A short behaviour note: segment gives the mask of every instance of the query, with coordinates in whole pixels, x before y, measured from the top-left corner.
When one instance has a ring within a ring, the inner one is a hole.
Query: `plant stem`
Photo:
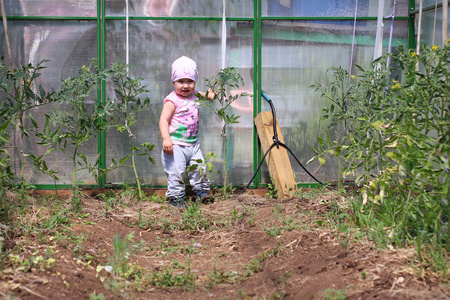
[[[341,155],[339,155],[338,158],[338,190],[341,190],[342,186],[340,185],[342,185],[341,178]]]
[[[20,112],[20,117],[19,121],[22,128],[20,135],[20,142],[19,147],[21,158],[21,196],[22,204],[25,204],[25,181],[24,177],[25,169],[25,156],[23,148],[24,133],[23,132],[24,128],[23,123],[23,111]]]
[[[72,160],[73,167],[72,184],[72,189],[74,195],[76,188],[76,156],[78,148],[78,146],[76,146],[73,153]]]
[[[224,198],[226,201],[227,197],[227,191],[228,173],[227,164],[225,163],[224,166],[224,179],[223,190]],[[224,145],[224,162],[226,162],[227,162],[227,137],[225,136],[223,137]]]
[[[135,150],[134,146],[133,137],[131,136],[130,135],[131,152],[132,164],[136,180],[136,182],[138,190],[138,196],[139,200],[142,200],[142,193],[140,185],[139,177],[137,171],[135,163]]]

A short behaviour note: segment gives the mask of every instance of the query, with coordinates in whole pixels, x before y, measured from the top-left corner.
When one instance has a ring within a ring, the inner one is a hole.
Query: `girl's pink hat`
[[[172,82],[185,78],[192,79],[193,81],[197,81],[198,76],[197,65],[195,61],[190,58],[185,56],[181,56],[181,57],[175,60],[172,65]]]

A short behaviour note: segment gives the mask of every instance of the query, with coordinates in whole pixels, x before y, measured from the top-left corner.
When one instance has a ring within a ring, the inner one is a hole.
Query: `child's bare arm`
[[[218,93],[213,91],[211,88],[209,88],[207,93],[201,92],[198,93],[204,98],[206,98],[206,93],[207,95],[207,100],[213,100],[214,98]]]
[[[163,109],[160,117],[159,126],[162,139],[162,142],[163,150],[166,154],[171,155],[173,152],[173,145],[169,132],[169,124],[173,114],[175,110],[175,107],[173,103],[169,101],[166,101],[163,107]]]

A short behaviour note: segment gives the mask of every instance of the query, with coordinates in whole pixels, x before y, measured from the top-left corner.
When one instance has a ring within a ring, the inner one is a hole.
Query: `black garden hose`
[[[273,141],[274,141],[264,155],[256,171],[247,185],[240,193],[241,194],[248,188],[253,181],[260,169],[266,157],[271,149],[276,146],[278,150],[280,145],[287,150],[294,158],[307,174],[317,182],[327,188],[335,190],[335,188],[324,183],[318,179],[308,171],[294,154],[285,144],[281,142],[278,138],[276,127],[276,114],[274,106],[271,99],[263,92],[261,92],[261,96],[268,102],[271,108],[273,117],[273,133],[274,131]]]

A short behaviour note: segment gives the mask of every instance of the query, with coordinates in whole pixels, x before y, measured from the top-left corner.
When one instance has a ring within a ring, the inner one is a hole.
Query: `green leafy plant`
[[[150,100],[148,97],[143,100],[139,98],[142,94],[149,91],[141,85],[142,78],[133,79],[128,74],[128,67],[119,62],[112,65],[111,70],[104,73],[111,79],[115,87],[116,100],[109,99],[109,102],[113,103],[112,110],[114,114],[111,117],[111,123],[118,131],[127,133],[129,139],[131,152],[132,153],[118,160],[112,159],[113,163],[110,169],[117,167],[131,167],[134,172],[138,193],[138,199],[143,200],[143,195],[139,178],[136,167],[135,155],[142,156],[146,156],[151,164],[157,164],[150,153],[155,146],[147,142],[137,146],[134,145],[134,140],[136,137],[132,132],[131,127],[137,122],[136,118],[139,113],[149,110]],[[126,163],[131,156],[131,165],[126,165]]]
[[[268,222],[267,225],[265,223],[263,229],[266,234],[270,236],[277,236],[284,231],[288,231],[300,228],[302,225],[297,224],[297,220],[290,216],[286,216],[282,208],[278,205],[274,205],[273,211],[274,215]]]
[[[174,287],[178,286],[187,289],[191,289],[195,286],[195,282],[196,276],[191,272],[190,265],[190,254],[187,261],[186,266],[180,264],[176,262],[173,262],[173,266],[166,266],[163,270],[159,271],[154,271],[149,274],[149,280],[152,285],[159,287]],[[174,268],[179,268],[183,269],[183,272],[179,272],[175,275],[173,271]]]
[[[241,208],[234,208],[231,212],[231,224],[239,224],[243,223],[247,220],[250,226],[254,226],[254,219],[257,212],[258,211],[253,208],[249,208],[248,206],[245,206]]]
[[[207,287],[211,288],[216,285],[222,283],[231,283],[237,280],[239,275],[235,272],[226,272],[219,270],[215,266],[208,276],[208,282]]]
[[[276,199],[278,196],[278,189],[276,188],[275,181],[272,175],[270,175],[270,181],[267,185],[267,186],[269,190],[265,197],[267,197],[271,199]]]
[[[345,300],[346,298],[346,293],[345,289],[343,290],[337,290],[332,288],[328,288],[323,291],[323,299],[326,300]]]
[[[239,274],[244,277],[248,277],[252,276],[255,272],[259,272],[263,268],[263,264],[267,259],[275,257],[281,252],[283,247],[282,245],[277,243],[274,247],[265,251],[259,253],[256,258],[251,259],[247,265],[244,271]]]
[[[358,66],[360,74],[358,78],[349,76],[347,72],[341,68],[332,68],[334,81],[327,87],[317,83],[313,86],[330,105],[324,109],[324,118],[329,120],[331,127],[342,134],[335,140],[328,138],[316,155],[325,164],[326,154],[333,154],[342,158],[343,167],[339,170],[341,176],[354,176],[356,184],[361,187],[361,205],[357,205],[354,216],[358,225],[370,228],[379,226],[373,222],[382,223],[384,227],[389,228],[386,238],[381,238],[385,243],[399,245],[411,242],[431,245],[427,247],[417,246],[418,252],[428,248],[433,253],[440,253],[439,257],[443,256],[442,248],[450,249],[449,235],[439,233],[447,230],[449,217],[449,156],[450,152],[449,113],[449,44],[442,47],[424,45],[419,54],[400,45],[396,53],[384,56],[374,61],[368,70]],[[386,230],[380,230],[380,235],[385,235]]]
[[[56,179],[56,171],[48,168],[46,163],[42,155],[38,157],[26,149],[25,144],[30,137],[30,133],[37,131],[38,127],[37,123],[29,112],[33,108],[54,102],[58,100],[58,94],[53,90],[46,92],[42,86],[36,84],[37,78],[41,77],[41,72],[45,67],[46,60],[41,61],[35,67],[31,64],[22,64],[17,68],[11,70],[7,67],[2,59],[0,63],[0,91],[4,92],[5,97],[0,105],[0,113],[5,123],[2,124],[3,137],[6,138],[6,130],[11,124],[18,133],[19,139],[17,147],[20,154],[20,160],[21,168],[20,175],[20,181],[22,200],[24,203],[25,191],[29,186],[25,179],[25,167],[27,163],[32,163],[40,171]],[[4,143],[8,141],[2,139]],[[26,121],[29,119],[31,123]]]
[[[228,184],[227,153],[227,125],[235,123],[239,123],[240,116],[229,113],[229,108],[232,103],[241,97],[250,96],[248,93],[240,93],[233,95],[232,90],[238,89],[245,84],[242,77],[238,72],[236,68],[229,67],[220,70],[220,71],[217,75],[205,80],[208,91],[204,97],[199,94],[197,94],[200,100],[212,110],[221,120],[221,135],[223,139],[224,156],[224,171],[223,192],[225,199],[228,193],[227,190],[229,189]],[[207,100],[209,91],[217,91],[216,97],[211,101]],[[218,102],[218,108],[215,103]]]
[[[201,177],[202,177],[204,183],[206,181],[206,177],[210,177],[214,170],[214,166],[213,163],[216,162],[222,163],[224,162],[218,160],[217,158],[217,154],[213,152],[208,152],[205,157],[205,160],[199,159],[195,160],[193,164],[192,164],[187,168],[187,172],[191,172],[198,169]]]
[[[341,224],[338,228],[341,233],[342,231],[342,235],[338,235],[338,240],[340,245],[343,246],[346,254],[348,253],[348,251],[350,243],[350,234],[348,226],[348,224]]]
[[[9,142],[8,138],[7,129],[11,121],[12,120],[6,117],[9,113],[9,109],[6,109],[0,112],[0,124],[4,124],[0,126],[0,209],[1,211],[0,216],[0,220],[4,219],[8,219],[9,215],[9,211],[8,202],[6,201],[5,194],[8,188],[11,187],[12,181],[14,178],[14,174],[11,167],[11,157],[9,153],[6,148],[6,146]]]
[[[72,177],[72,188],[75,197],[78,191],[77,173],[82,170],[87,170],[98,180],[99,176],[100,154],[93,160],[88,158],[82,151],[82,146],[103,131],[108,127],[105,116],[108,114],[111,108],[111,103],[101,104],[94,100],[91,101],[89,97],[95,90],[95,88],[101,79],[101,73],[97,68],[95,60],[92,60],[88,67],[84,66],[78,70],[75,76],[65,79],[62,83],[61,91],[59,94],[61,107],[53,110],[50,114],[46,114],[46,119],[44,130],[36,134],[42,140],[38,143],[43,146],[48,147],[47,154],[57,151],[70,158],[73,170]]]
[[[119,204],[120,204],[120,198],[111,191],[107,191],[104,193],[99,195],[100,198],[105,202],[103,206],[105,208],[105,212],[107,213]]]
[[[142,229],[146,230],[151,229],[156,225],[158,221],[157,217],[153,216],[152,213],[153,212],[148,212],[148,216],[144,216],[141,211],[140,213],[139,211],[139,216],[137,221],[133,224],[136,226],[137,226]]]
[[[118,299],[120,289],[124,286],[122,285],[121,277],[127,279],[130,275],[130,270],[133,268],[130,262],[132,251],[132,243],[134,232],[133,232],[124,237],[120,235],[115,235],[112,242],[113,246],[113,254],[110,260],[110,265],[105,267],[105,269],[109,270],[112,275],[110,279],[105,281],[105,286],[113,291],[115,298]]]
[[[96,291],[92,292],[89,296],[89,300],[105,300],[105,295],[104,297],[103,293],[101,293],[97,295],[95,292]]]
[[[193,203],[193,204],[186,206],[186,210],[182,213],[181,229],[188,230],[193,233],[197,233],[200,230],[209,228],[211,224],[208,219],[204,216],[202,211],[200,208],[201,203]]]

